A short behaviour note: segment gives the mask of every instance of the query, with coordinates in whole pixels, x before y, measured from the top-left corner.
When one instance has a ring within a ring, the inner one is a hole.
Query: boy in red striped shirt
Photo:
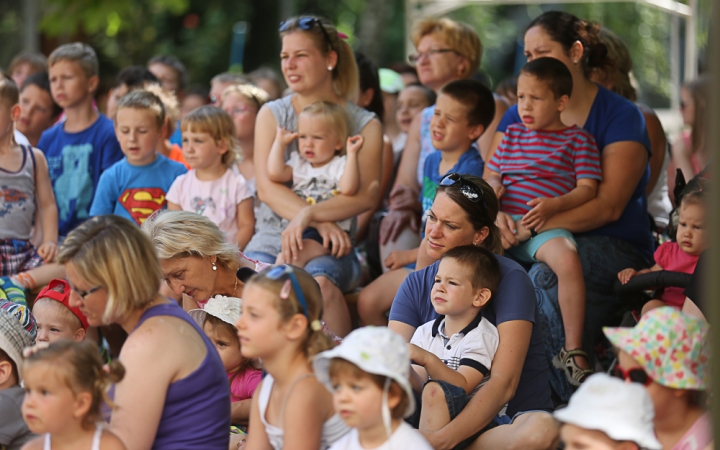
[[[518,78],[518,111],[523,122],[509,126],[500,144],[487,165],[485,176],[501,201],[501,210],[511,215],[517,223],[531,231],[532,238],[507,251],[515,258],[525,263],[545,262],[558,276],[558,293],[565,334],[565,346],[553,360],[554,365],[565,372],[571,384],[578,386],[591,372],[587,355],[581,348],[585,309],[585,287],[581,263],[572,234],[564,229],[544,230],[540,233],[536,233],[554,213],[571,209],[589,201],[596,196],[601,174],[599,153],[594,138],[586,131],[574,125],[569,127],[562,122],[561,115],[567,104],[572,90],[572,76],[564,63],[554,58],[538,58],[525,65]]]

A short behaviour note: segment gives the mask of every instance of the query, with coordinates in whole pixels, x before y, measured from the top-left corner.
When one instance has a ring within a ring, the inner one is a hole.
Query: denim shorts
[[[318,257],[311,260],[306,264],[304,270],[314,277],[322,276],[326,278],[336,286],[344,293],[349,292],[355,289],[359,283],[361,275],[361,266],[354,248],[348,255],[338,258],[328,255]],[[246,252],[246,257],[262,262],[274,264],[277,257],[267,253],[261,252]]]

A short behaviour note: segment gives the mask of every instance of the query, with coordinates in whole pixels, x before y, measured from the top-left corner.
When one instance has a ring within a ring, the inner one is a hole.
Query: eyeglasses
[[[412,54],[408,55],[408,60],[412,63],[417,63],[422,57],[426,57],[431,58],[435,55],[444,53],[448,53],[452,52],[457,54],[458,52],[452,49],[431,49],[424,52],[419,52]]]
[[[315,17],[304,16],[297,19],[291,19],[280,22],[279,32],[291,31],[293,24],[302,30],[307,31],[311,30],[315,25],[319,26],[326,40],[330,46],[334,51],[334,47],[331,39],[321,20]]]
[[[484,198],[484,193],[481,188],[471,181],[463,177],[463,175],[456,173],[450,173],[443,177],[439,182],[439,186],[449,187],[458,184],[460,192],[470,201],[474,203],[478,203],[482,200],[487,209]]]
[[[69,283],[71,290],[75,291],[84,301],[86,296],[91,294],[103,288],[103,286],[96,286],[86,291],[81,291],[74,287],[68,281],[68,285]]]
[[[242,105],[237,107],[231,109],[231,110],[227,111],[231,116],[235,117],[248,112],[253,111],[257,111],[257,108],[251,107],[246,105]]]
[[[263,275],[270,280],[278,280],[287,274],[289,280],[286,280],[286,282],[283,286],[280,293],[280,297],[285,300],[289,297],[291,285],[294,290],[298,301],[302,307],[305,316],[309,319],[309,313],[306,300],[298,281],[294,273],[294,269],[288,265],[284,265],[280,266],[277,266],[270,269]]]
[[[641,384],[644,386],[648,386],[652,381],[648,374],[641,368],[637,368],[626,370],[618,365],[613,369],[613,374],[617,377],[627,381],[628,380],[632,382]]]

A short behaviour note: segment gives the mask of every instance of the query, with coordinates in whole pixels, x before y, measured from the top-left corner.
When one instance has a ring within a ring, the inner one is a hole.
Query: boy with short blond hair
[[[69,300],[71,289],[67,280],[53,279],[38,295],[33,305],[32,312],[37,324],[37,342],[53,343],[61,339],[69,339],[79,342],[84,340],[89,325],[86,317],[78,307],[71,307]]]
[[[89,217],[89,211],[101,174],[123,156],[114,132],[112,121],[100,114],[93,106],[93,95],[97,88],[99,66],[96,54],[90,46],[80,43],[72,43],[61,46],[51,53],[48,62],[52,97],[59,106],[63,108],[66,120],[57,124],[43,133],[38,144],[47,157],[52,184],[56,197],[59,215],[59,235],[64,236]]]

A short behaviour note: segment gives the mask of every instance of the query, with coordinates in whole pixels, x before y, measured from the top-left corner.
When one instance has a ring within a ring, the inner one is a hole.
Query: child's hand
[[[414,344],[408,344],[409,352],[410,350],[410,355],[411,363],[424,367],[427,363],[427,356],[428,352]]]
[[[638,274],[638,273],[635,269],[631,268],[627,268],[618,273],[618,278],[620,282],[624,285],[625,284],[632,278]]]
[[[403,267],[416,261],[417,259],[417,249],[411,249],[409,250],[394,250],[385,258],[384,263],[387,268],[391,270],[399,269]]]
[[[560,206],[559,202],[557,198],[544,198],[542,197],[533,199],[527,202],[527,205],[533,207],[522,219],[522,224],[529,229],[539,229],[546,223],[544,222],[557,212]]]
[[[291,132],[277,125],[276,136],[275,140],[281,144],[284,148],[288,145],[298,137],[298,132]]]
[[[348,137],[347,142],[346,150],[348,154],[357,154],[361,149],[364,142],[364,139],[362,135],[352,136]]]
[[[42,258],[45,263],[51,263],[56,256],[58,252],[58,248],[56,242],[44,241],[37,250],[38,255]]]

